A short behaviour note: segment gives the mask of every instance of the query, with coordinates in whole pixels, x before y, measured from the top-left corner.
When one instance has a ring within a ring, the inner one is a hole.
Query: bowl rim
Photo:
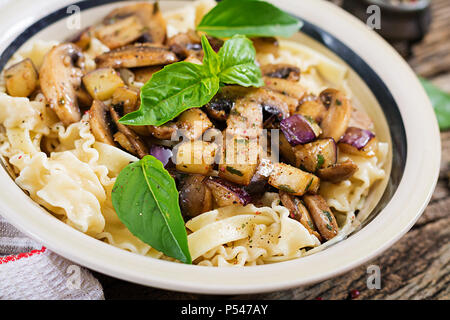
[[[406,233],[420,216],[430,199],[438,178],[440,163],[440,139],[437,121],[429,100],[415,75],[406,63],[388,44],[372,31],[368,30],[361,22],[344,11],[322,0],[308,3],[279,0],[273,2],[284,10],[308,18],[308,22],[324,31],[325,43],[328,35],[339,40],[372,68],[392,94],[399,107],[399,111],[405,128],[408,150],[405,161],[405,169],[397,190],[385,208],[362,231],[322,252],[300,259],[269,265],[246,268],[208,268],[197,266],[178,264],[137,255],[115,247],[85,235],[51,216],[42,214],[42,209],[33,201],[12,181],[4,170],[0,170],[0,185],[4,191],[0,194],[0,212],[16,227],[41,242],[51,250],[73,261],[96,271],[132,282],[175,291],[216,294],[236,294],[265,292],[296,287],[313,283],[339,275],[356,267],[380,254]],[[54,12],[47,16],[55,17],[55,9],[63,10],[74,1],[64,0],[47,9]],[[79,1],[83,5],[95,2],[96,7],[119,0]],[[34,12],[34,18],[26,27],[47,14]],[[412,105],[424,106],[411,113],[407,108]],[[412,190],[407,186],[415,186]]]
[[[355,1],[364,2],[370,5],[376,5],[384,9],[385,9],[389,10],[393,12],[404,13],[411,13],[418,12],[422,11],[426,9],[430,6],[430,0],[420,0],[415,3],[404,3],[396,4],[384,2],[384,0],[357,0]]]

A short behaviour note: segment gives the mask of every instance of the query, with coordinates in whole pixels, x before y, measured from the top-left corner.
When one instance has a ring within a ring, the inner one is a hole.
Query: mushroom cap
[[[55,112],[64,125],[68,125],[72,123],[80,121],[81,115],[78,104],[76,91],[78,90],[81,84],[82,70],[82,65],[84,61],[84,57],[79,47],[71,43],[63,43],[52,48],[45,57],[40,72],[40,83],[41,89],[51,107]]]

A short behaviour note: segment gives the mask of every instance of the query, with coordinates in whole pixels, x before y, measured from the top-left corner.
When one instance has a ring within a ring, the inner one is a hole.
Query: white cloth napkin
[[[104,296],[102,286],[94,276],[87,270],[55,254],[20,232],[0,216],[0,299],[5,300],[103,300]]]

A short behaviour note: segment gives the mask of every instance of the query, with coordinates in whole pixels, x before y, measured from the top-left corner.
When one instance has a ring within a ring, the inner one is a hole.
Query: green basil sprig
[[[226,41],[218,53],[214,51],[206,37],[202,35],[202,44],[204,52],[204,60],[202,65],[186,62],[179,62],[167,66],[153,75],[151,79],[141,88],[141,105],[139,110],[128,114],[120,119],[120,123],[127,125],[152,125],[159,126],[173,119],[185,110],[196,107],[201,107],[210,101],[218,91],[221,84],[236,84],[247,87],[251,86],[259,87],[264,85],[260,69],[255,62],[256,53],[251,41],[244,36],[238,35]]]
[[[303,23],[290,15],[267,2],[258,0],[223,0],[217,4],[214,8],[205,15],[197,27],[197,30],[205,32],[215,37],[224,38],[231,37],[237,34],[249,36],[263,36],[267,37],[276,36],[290,37],[302,27]]]
[[[437,117],[439,125],[440,130],[444,131],[450,129],[450,93],[447,93],[435,86],[429,81],[423,78],[419,78],[426,91],[431,101]]]
[[[192,262],[188,247],[187,234],[179,206],[178,193],[174,180],[164,168],[162,163],[153,156],[147,156],[137,162],[131,163],[120,172],[112,191],[112,202],[119,218],[131,233],[141,240],[157,250],[162,252],[168,256],[175,258],[185,263],[191,264]]]

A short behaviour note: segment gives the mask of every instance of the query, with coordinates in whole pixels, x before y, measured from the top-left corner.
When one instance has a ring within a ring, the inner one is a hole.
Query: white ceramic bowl
[[[367,111],[376,118],[378,129],[387,140],[391,139],[392,168],[386,190],[377,205],[364,226],[345,240],[321,252],[296,260],[268,265],[245,268],[211,268],[180,264],[140,256],[114,247],[85,235],[56,219],[31,200],[12,180],[4,170],[0,168],[0,213],[18,228],[37,240],[53,251],[75,262],[102,273],[137,283],[171,290],[215,294],[235,294],[273,291],[309,284],[341,274],[354,268],[382,253],[410,229],[425,208],[432,194],[438,177],[440,161],[440,138],[436,119],[429,101],[415,75],[402,58],[383,40],[359,21],[342,10],[324,1],[301,1],[280,0],[271,2],[306,21],[301,38],[306,39],[320,50],[339,57],[353,69],[351,76],[360,95],[366,97],[369,105],[374,107]],[[32,37],[50,40],[63,40],[70,34],[64,31],[68,5],[74,2],[67,0],[36,1],[14,0],[2,10],[1,29],[5,31],[0,36],[0,70],[15,50]],[[103,16],[113,7],[121,5],[117,0],[86,0],[78,3],[82,11],[82,24],[89,25]],[[179,1],[162,1],[163,8],[180,6]]]

